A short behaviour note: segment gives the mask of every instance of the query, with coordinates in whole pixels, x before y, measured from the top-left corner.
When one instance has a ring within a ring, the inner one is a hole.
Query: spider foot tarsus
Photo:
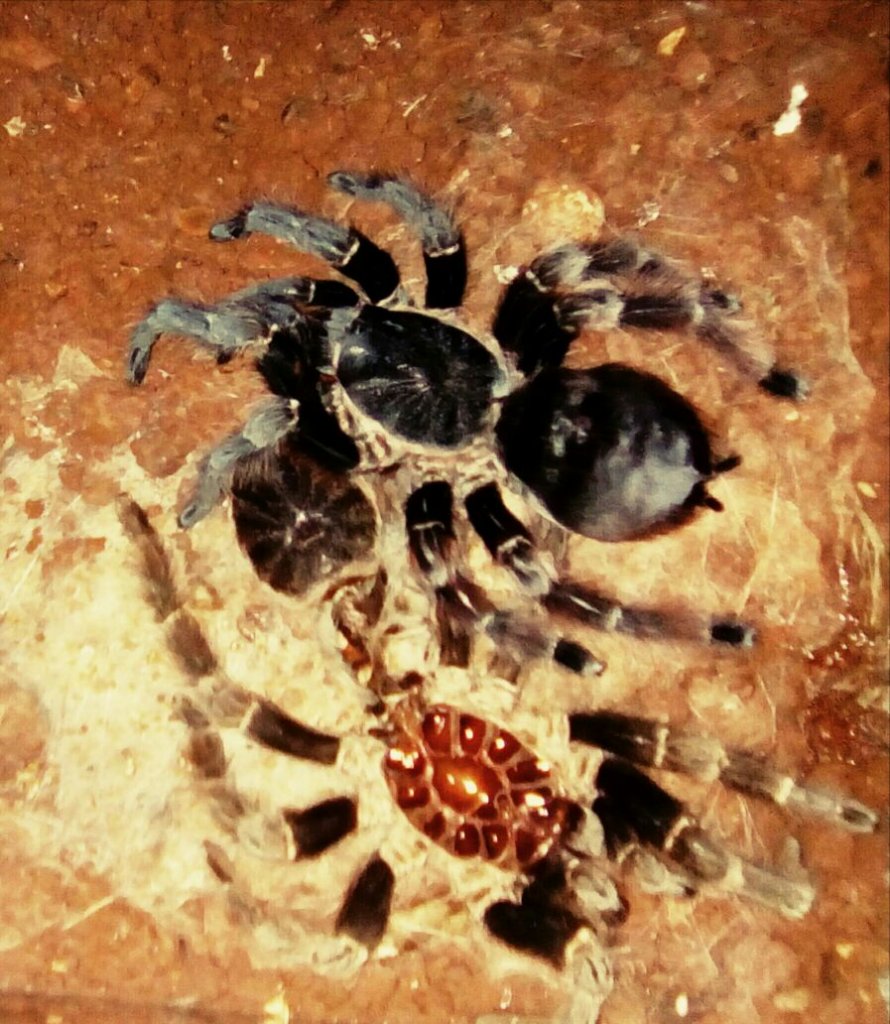
[[[798,374],[794,371],[786,370],[776,366],[771,369],[758,383],[763,390],[778,397],[788,398],[798,400],[807,397],[810,391],[809,384]]]
[[[497,486],[491,482],[477,489],[466,498],[466,509],[471,524],[495,560],[510,569],[528,592],[539,598],[546,609],[603,631],[622,633],[641,638],[697,640],[741,648],[750,647],[755,641],[755,631],[745,624],[729,619],[706,622],[700,616],[625,606],[582,584],[552,578],[540,562],[529,531],[507,508]],[[720,470],[732,468],[737,462],[728,458]]]
[[[426,308],[449,308],[459,306],[462,300],[467,278],[467,263],[463,238],[451,215],[408,181],[389,174],[366,174],[343,171],[330,173],[327,180],[330,186],[338,191],[362,200],[385,203],[407,222],[421,239],[428,281],[425,302]]]

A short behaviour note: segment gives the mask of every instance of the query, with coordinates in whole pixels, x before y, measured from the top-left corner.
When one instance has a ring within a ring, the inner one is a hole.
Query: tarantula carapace
[[[321,259],[354,283],[292,277],[255,284],[213,306],[167,298],[136,327],[129,346],[127,379],[141,384],[159,335],[186,335],[226,360],[243,347],[261,346],[258,368],[274,397],[203,460],[194,497],[178,519],[190,528],[230,494],[238,539],[260,576],[275,589],[293,594],[316,593],[329,600],[352,664],[369,668],[375,734],[384,742],[383,771],[395,800],[419,831],[460,858],[482,857],[524,878],[520,901],[497,901],[484,915],[491,933],[519,948],[560,964],[567,944],[592,914],[573,886],[567,865],[585,859],[581,837],[592,811],[613,859],[638,846],[652,850],[693,888],[710,885],[744,893],[794,915],[806,911],[812,893],[806,884],[732,856],[702,831],[691,814],[641,770],[651,766],[695,774],[857,830],[872,829],[876,818],[863,805],[802,786],[751,755],[637,715],[585,709],[568,716],[569,739],[606,752],[591,785],[596,800],[565,792],[556,769],[513,733],[467,708],[428,699],[423,671],[394,671],[371,639],[393,578],[374,561],[383,517],[397,518],[410,572],[426,592],[439,666],[467,666],[474,638],[483,635],[516,660],[549,659],[559,670],[593,676],[605,667],[585,645],[561,635],[554,623],[567,619],[602,629],[744,647],[755,641],[753,629],[733,619],[624,606],[591,588],[560,577],[538,553],[529,527],[506,506],[505,492],[522,497],[533,516],[590,538],[612,542],[650,537],[720,504],[706,491],[709,480],[739,464],[737,457],[716,457],[694,407],[658,378],[620,364],[570,370],[561,365],[573,340],[587,327],[688,327],[774,396],[796,399],[806,394],[801,378],[752,354],[732,297],[689,276],[670,261],[628,240],[564,245],[536,259],[506,287],[491,334],[471,330],[457,317],[468,274],[463,239],[451,216],[404,179],[338,172],[328,182],[346,195],[389,204],[420,236],[428,278],[423,309],[412,308],[392,258],[357,230],[283,206],[255,202],[211,228],[210,239],[222,241],[267,233]],[[339,739],[311,729],[261,696],[231,686],[191,705],[186,717],[198,736],[222,721],[241,722],[255,740],[300,758],[334,764]],[[385,929],[394,879],[384,858],[376,854],[361,871],[343,902],[338,930],[371,946]],[[317,856],[356,829],[356,802],[344,796],[284,814],[297,856]],[[512,579],[518,601],[501,608],[468,569],[458,537],[475,536]],[[215,662],[186,616],[177,630],[191,675],[211,674]],[[165,560],[144,515],[131,509],[126,517],[156,570]],[[195,760],[210,775],[220,766],[207,739]],[[373,567],[355,582],[356,563]]]

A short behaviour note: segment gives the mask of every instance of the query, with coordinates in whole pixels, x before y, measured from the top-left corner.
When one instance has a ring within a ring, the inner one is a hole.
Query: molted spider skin
[[[619,364],[610,364],[587,370],[545,369],[507,399],[496,430],[506,466],[539,497],[557,522],[578,533],[603,541],[619,541],[640,538],[689,519],[697,507],[709,503],[703,485],[716,473],[708,437],[693,407],[657,378]]]
[[[595,852],[585,845],[583,824],[588,812],[582,803],[567,796],[556,766],[544,761],[507,729],[468,710],[424,701],[424,678],[418,677],[410,693],[389,706],[380,698],[374,706],[382,724],[369,732],[384,741],[381,769],[396,802],[411,824],[431,841],[463,859],[477,858],[526,877],[517,901],[500,899],[482,915],[490,934],[516,949],[562,968],[572,941],[582,927],[595,927],[602,903],[586,904],[574,882],[584,885],[583,863]],[[635,715],[594,709],[568,715],[569,739],[606,752],[585,797],[601,826],[607,855],[619,863],[642,847],[660,857],[688,888],[740,893],[793,918],[806,914],[815,893],[807,881],[745,860],[708,835],[682,803],[645,774],[643,768],[660,768],[715,782],[855,832],[873,831],[878,817],[861,803],[799,783],[749,752],[725,747],[717,740]],[[334,767],[340,755],[340,739],[307,726],[268,699],[233,684],[222,672],[199,625],[183,605],[167,553],[144,511],[132,501],[121,501],[120,521],[140,554],[148,599],[164,627],[169,648],[185,670],[189,685],[179,716],[190,731],[185,752],[198,780],[213,782],[210,793],[220,817],[233,825],[247,809],[236,788],[224,782],[227,764],[219,729],[239,727],[256,743],[295,759]],[[378,852],[357,872],[340,905],[335,930],[372,950],[386,930],[395,888],[395,872]],[[359,798],[343,795],[303,809],[284,809],[280,814],[296,860],[322,856],[357,829]],[[451,544],[451,489],[435,481],[418,489],[408,499],[414,546],[425,555],[433,579],[444,569],[443,553]],[[353,631],[363,622],[375,627],[386,601],[386,580],[380,571],[361,586],[347,585],[350,609],[335,601],[335,621],[349,642],[365,643]],[[223,850],[208,842],[208,863],[217,876],[233,885],[234,871]],[[477,596],[471,587],[464,593],[471,618]],[[457,589],[465,585],[456,573],[442,587]],[[208,654],[196,660],[191,653],[197,645]]]

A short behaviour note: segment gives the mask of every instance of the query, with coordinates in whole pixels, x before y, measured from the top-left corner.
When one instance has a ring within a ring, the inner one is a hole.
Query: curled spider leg
[[[354,306],[358,300],[356,293],[340,282],[315,281],[305,277],[288,277],[264,282],[246,288],[215,304],[168,298],[157,304],[133,330],[128,350],[126,378],[130,384],[141,384],[145,377],[154,345],[162,334],[173,334],[187,337],[213,352],[219,362],[225,362],[238,352],[259,342],[266,342],[275,331],[293,328],[300,320],[294,304],[331,306]]]
[[[640,846],[651,851],[682,877],[693,891],[704,888],[719,892],[734,893],[761,903],[791,918],[800,918],[808,912],[815,895],[812,885],[803,877],[793,877],[753,863],[726,849],[709,835],[683,805],[632,764],[619,758],[607,757],[596,775],[596,786],[600,794],[592,806],[603,827],[609,857],[619,862]]]
[[[724,747],[717,739],[685,730],[675,729],[661,722],[611,711],[590,712],[570,715],[570,738],[609,752],[634,764],[685,773],[707,781],[718,780],[724,785],[742,793],[766,800],[806,816],[822,819],[853,832],[867,833],[876,829],[878,817],[871,809],[858,802],[800,782],[771,766],[764,758],[747,751]]]
[[[754,339],[751,327],[740,319],[740,304],[735,298],[694,278],[667,259],[625,238],[609,242],[565,245],[539,257],[508,286],[496,316],[494,334],[503,347],[516,355],[519,369],[529,376],[545,366],[560,366],[572,341],[586,328],[603,331],[628,326],[649,329],[691,328],[697,337],[734,362],[741,372],[757,381],[760,387],[776,396],[797,399],[805,397],[809,388],[797,373],[774,365],[761,339]]]
[[[489,483],[471,492],[465,501],[470,522],[496,561],[510,569],[527,590],[540,598],[544,606],[552,613],[563,615],[602,631],[617,632],[642,638],[679,639],[718,643],[736,647],[748,647],[755,641],[753,628],[730,619],[712,620],[693,612],[683,614],[623,605],[582,584],[551,578],[538,557],[530,532],[506,507],[496,484]]]
[[[201,520],[221,502],[229,491],[234,470],[237,464],[248,456],[274,445],[297,425],[299,405],[295,400],[275,399],[259,408],[249,419],[242,429],[226,438],[202,460],[193,498],[179,514],[178,525],[186,530]]]
[[[227,241],[248,236],[253,233],[272,236],[302,251],[320,258],[342,274],[357,282],[371,302],[377,303],[394,296],[399,288],[400,278],[395,263],[387,253],[354,228],[346,228],[326,219],[304,213],[296,209],[270,203],[256,202],[247,205],[230,218],[218,222],[211,227],[208,237],[215,241]]]
[[[480,627],[502,648],[516,653],[522,659],[548,659],[578,675],[599,675],[605,666],[584,646],[511,611],[497,609],[484,592],[455,568],[451,556],[454,543],[453,516],[453,495],[450,485],[443,481],[429,481],[411,493],[405,504],[406,525],[411,553],[417,566],[435,589],[437,616],[441,637],[441,657],[445,664],[467,665],[469,659],[472,635]]]
[[[234,683],[225,676],[198,621],[183,605],[168,555],[143,509],[131,499],[122,498],[118,506],[120,522],[139,553],[148,601],[165,627],[167,646],[191,684],[177,708],[178,716],[189,729],[185,755],[197,778],[206,783],[218,806],[218,819],[229,828],[248,810],[243,797],[225,782],[227,764],[220,729],[239,729],[260,745],[295,758],[325,765],[336,764],[341,740],[298,721],[274,703]],[[336,797],[302,809],[285,808],[281,813],[292,858],[315,857],[354,831],[357,824],[356,801],[350,797]]]
[[[409,182],[392,175],[380,174],[363,174],[338,170],[327,177],[329,185],[339,191],[363,200],[385,203],[404,219],[420,237],[427,275],[425,308],[447,308],[459,306],[462,302],[467,276],[467,262],[463,238],[451,215]]]

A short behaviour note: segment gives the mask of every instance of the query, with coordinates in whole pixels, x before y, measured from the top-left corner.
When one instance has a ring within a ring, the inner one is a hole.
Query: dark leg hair
[[[857,832],[872,832],[877,822],[876,814],[860,803],[804,784],[770,766],[766,760],[750,752],[725,747],[716,739],[684,730],[678,730],[658,721],[611,711],[570,714],[570,739],[607,751],[637,765],[680,772],[707,780],[716,780],[735,790],[794,810],[805,815],[824,819],[835,825]]]
[[[414,491],[406,501],[405,510],[410,549],[416,564],[435,589],[442,659],[446,664],[468,664],[473,631],[480,627],[508,651],[516,654],[521,661],[531,658],[549,659],[572,672],[583,675],[600,674],[604,665],[582,645],[559,635],[535,622],[527,620],[511,612],[498,611],[480,588],[456,570],[450,560],[454,541],[453,520],[453,497],[450,485],[443,481],[430,481]]]

